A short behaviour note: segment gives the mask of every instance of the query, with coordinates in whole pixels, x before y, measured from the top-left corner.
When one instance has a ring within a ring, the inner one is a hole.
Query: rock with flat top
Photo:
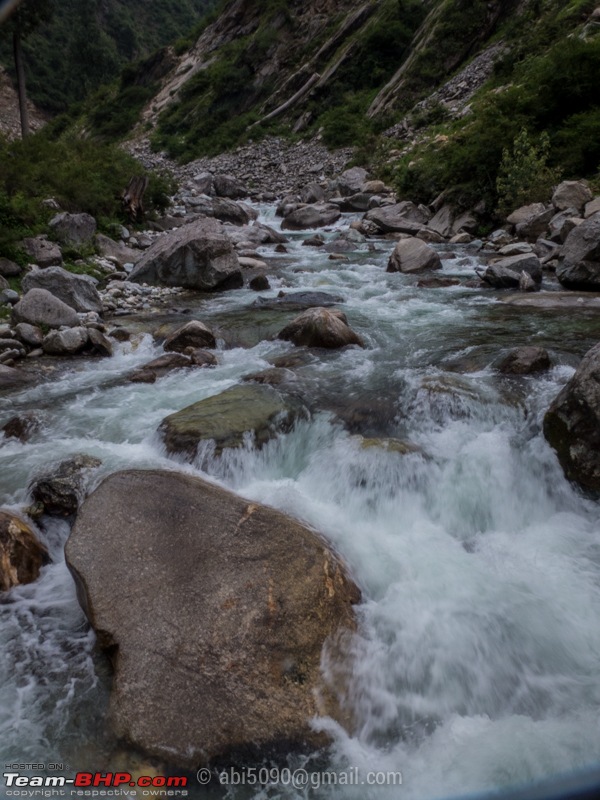
[[[387,271],[392,272],[415,273],[424,271],[441,269],[442,266],[440,257],[435,250],[419,238],[412,237],[398,242],[395,247],[388,262]]]
[[[298,346],[331,348],[338,348],[353,345],[364,347],[362,339],[349,327],[345,314],[340,311],[319,307],[308,309],[293,320],[278,334],[278,338],[291,341]]]

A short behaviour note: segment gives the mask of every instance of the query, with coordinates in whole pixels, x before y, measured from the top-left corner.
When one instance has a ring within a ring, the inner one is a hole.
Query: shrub
[[[524,128],[515,139],[511,148],[504,148],[503,154],[496,181],[498,200],[498,212],[504,217],[516,208],[529,203],[547,200],[551,187],[560,178],[557,170],[550,169],[547,164],[550,148],[550,140],[546,132],[533,140]]]

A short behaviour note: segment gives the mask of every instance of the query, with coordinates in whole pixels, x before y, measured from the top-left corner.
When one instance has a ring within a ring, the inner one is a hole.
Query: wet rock
[[[268,279],[266,275],[260,274],[252,278],[249,283],[249,288],[255,291],[266,291],[270,289],[270,284]]]
[[[20,266],[14,262],[6,258],[0,257],[0,277],[4,278],[17,277],[21,274],[22,270]]]
[[[0,364],[0,390],[7,390],[17,388],[21,388],[33,382],[33,377],[21,370],[2,364]]]
[[[586,183],[579,181],[563,181],[555,190],[552,197],[552,202],[555,208],[561,211],[574,207],[579,214],[583,213],[584,208],[593,198],[592,192]]]
[[[190,358],[192,365],[204,368],[205,367],[210,367],[217,366],[218,362],[216,356],[205,349],[199,348],[187,347],[185,353]]]
[[[206,219],[201,219],[157,240],[144,254],[130,275],[130,281],[137,283],[147,283],[151,285],[175,286],[204,291],[239,288],[243,285],[241,270],[231,242],[217,221]]]
[[[324,292],[310,291],[300,291],[296,292],[283,293],[275,298],[266,298],[260,297],[252,303],[252,307],[268,310],[278,309],[285,310],[301,310],[316,307],[328,307],[345,302],[341,296],[333,295]]]
[[[244,205],[225,198],[215,197],[211,202],[211,216],[223,222],[227,222],[237,226],[243,226],[248,224],[254,217],[253,210]]]
[[[446,288],[451,286],[460,285],[461,281],[457,278],[445,277],[433,277],[421,279],[416,284],[418,288]]]
[[[53,217],[48,226],[52,229],[55,238],[63,244],[71,246],[77,247],[91,243],[96,232],[96,220],[90,215],[86,213],[72,214],[66,212],[62,212]]]
[[[94,470],[103,464],[100,459],[84,454],[77,454],[70,458],[49,466],[36,475],[30,484],[29,490],[35,502],[43,504],[45,513],[54,516],[69,516],[76,513],[84,497]]]
[[[600,343],[587,352],[574,375],[553,402],[544,418],[544,435],[557,454],[558,458],[567,478],[590,490],[600,491]]]
[[[536,308],[546,310],[574,309],[590,311],[600,311],[600,295],[583,294],[573,291],[564,292],[552,291],[540,292],[534,295],[510,294],[499,298],[500,302],[519,307]]]
[[[19,302],[12,309],[12,324],[23,322],[33,325],[45,325],[52,328],[58,328],[64,326],[74,327],[79,325],[79,317],[74,309],[44,289],[34,288],[27,292]]]
[[[420,239],[414,237],[402,240],[397,243],[389,259],[387,269],[388,272],[394,272],[413,273],[428,270],[434,270],[441,269],[441,259],[436,251]]]
[[[88,327],[88,333],[89,343],[92,347],[94,351],[105,357],[111,357],[113,354],[113,346],[109,339],[99,330],[92,327]]]
[[[49,241],[46,235],[41,235],[24,239],[22,244],[23,248],[33,263],[38,265],[40,268],[44,268],[54,266],[62,266],[63,262],[62,253],[60,247],[56,244]]]
[[[269,386],[245,385],[233,387],[217,395],[200,401],[164,419],[159,427],[169,453],[182,453],[193,458],[201,442],[214,442],[215,455],[220,455],[224,448],[242,448],[249,434],[255,446],[261,446],[282,430],[289,430],[302,411],[301,407],[289,398],[285,399]]]
[[[548,352],[543,348],[535,346],[523,346],[513,350],[504,357],[498,365],[498,370],[504,374],[525,375],[547,370],[551,365],[550,358]]]
[[[263,261],[257,258],[240,256],[238,259],[239,263],[242,268],[251,269],[267,269],[267,264]]]
[[[214,191],[217,196],[222,198],[239,199],[247,197],[249,193],[246,187],[235,176],[226,174],[216,174],[213,178],[213,185]]]
[[[26,323],[18,323],[15,327],[15,332],[20,341],[32,347],[37,347],[41,346],[43,338],[43,331],[37,326]]]
[[[319,664],[327,642],[341,660],[344,651],[337,644],[343,632],[356,628],[352,608],[361,596],[342,564],[317,534],[276,510],[246,500],[191,475],[155,470],[119,472],[107,478],[83,505],[66,548],[67,563],[75,577],[86,614],[115,666],[109,716],[115,734],[149,755],[190,770],[213,760],[232,761],[241,753],[257,758],[322,746],[326,738],[312,729],[310,719],[326,715],[345,722],[324,682]],[[126,586],[128,602],[115,602]]]
[[[38,413],[34,411],[25,411],[11,418],[1,429],[6,438],[14,438],[24,442],[28,441],[41,427],[41,419]]]
[[[243,378],[243,382],[252,382],[274,386],[278,386],[282,384],[286,384],[295,379],[294,373],[288,369],[273,367],[248,375]]]
[[[102,301],[96,287],[98,281],[87,275],[73,274],[60,267],[49,267],[49,268],[31,271],[23,278],[22,283],[24,293],[34,289],[43,289],[49,292],[55,297],[78,312],[102,312]]]
[[[360,436],[358,438],[361,449],[365,450],[376,449],[380,449],[390,453],[394,453],[400,455],[424,454],[422,448],[408,441],[398,439],[390,437],[372,438]]]
[[[521,271],[519,278],[519,290],[522,292],[534,292],[538,290],[539,286],[527,272]]]
[[[600,291],[600,212],[587,219],[569,233],[561,251],[560,262],[556,270],[556,275],[561,284],[567,288],[585,291]]]
[[[391,233],[395,232],[411,234],[415,234],[427,225],[428,218],[421,208],[410,201],[404,201],[396,204],[370,210],[365,216],[364,220],[373,224],[380,233]]]
[[[130,340],[132,335],[130,331],[124,328],[118,327],[111,330],[108,335],[112,338],[119,342],[125,342]]]
[[[4,592],[16,586],[30,583],[38,579],[41,568],[50,562],[49,554],[46,548],[39,540],[29,524],[9,510],[0,509],[0,591]]]
[[[281,339],[291,341],[297,346],[332,348],[338,348],[353,345],[364,347],[363,341],[348,325],[346,315],[339,311],[319,307],[306,310],[286,326],[277,336]]]
[[[216,348],[216,341],[214,335],[210,329],[203,323],[197,320],[193,320],[176,330],[168,336],[164,343],[164,347],[165,351],[176,352],[183,353],[188,347],[197,348]]]
[[[325,242],[324,238],[321,234],[317,234],[313,236],[306,239],[302,242],[302,246],[320,248],[324,246]]]
[[[309,229],[328,226],[336,222],[340,218],[341,213],[337,206],[325,203],[302,206],[283,218],[282,229],[295,230]]]
[[[172,371],[178,369],[192,367],[192,362],[189,356],[179,353],[168,353],[143,365],[130,374],[129,381],[135,383],[154,383],[157,379],[166,375]]]
[[[74,355],[80,352],[87,346],[89,339],[88,329],[81,327],[74,327],[69,329],[56,331],[52,331],[45,336],[42,343],[42,349],[46,354],[62,356],[70,355]]]

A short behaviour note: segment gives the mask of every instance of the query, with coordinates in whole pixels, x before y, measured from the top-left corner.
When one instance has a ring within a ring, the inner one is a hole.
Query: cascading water
[[[349,667],[339,682],[340,665],[324,657],[324,666],[334,683],[346,686],[344,699],[357,726],[351,735],[326,720],[317,722],[331,731],[334,741],[325,761],[329,767],[403,772],[403,787],[323,787],[310,795],[325,798],[403,797],[422,800],[504,787],[583,767],[599,761],[600,670],[600,507],[569,486],[540,431],[540,418],[586,348],[600,339],[600,318],[512,309],[497,302],[496,294],[458,287],[435,289],[415,288],[413,278],[383,271],[391,245],[378,241],[378,253],[360,249],[345,262],[331,262],[323,252],[304,247],[298,234],[281,260],[271,296],[283,288],[320,290],[343,296],[350,325],[365,339],[368,347],[308,356],[295,378],[312,399],[316,413],[260,450],[231,451],[205,465],[211,477],[245,496],[276,506],[320,530],[344,557],[365,594]],[[270,358],[293,351],[291,344],[266,339],[294,315],[248,308],[255,295],[241,290],[201,300],[193,314],[244,345],[222,350],[218,368],[171,374],[152,386],[123,382],[123,375],[160,352],[149,336],[121,345],[113,358],[78,363],[51,381],[10,397],[10,411],[40,408],[44,416],[43,430],[25,445],[10,439],[0,442],[0,504],[22,504],[30,475],[49,461],[81,451],[103,459],[102,474],[129,466],[198,469],[167,459],[155,430],[166,415],[236,384],[242,376],[268,367]],[[49,522],[42,533],[55,560],[36,583],[7,592],[0,607],[0,760],[71,762],[79,758],[95,769],[111,746],[102,724],[110,677],[83,616],[61,551],[68,531],[63,523]],[[544,344],[560,364],[542,376],[518,379],[500,376],[488,365],[503,349],[526,343]],[[443,253],[445,274],[472,276],[477,257],[465,250]],[[309,789],[279,787],[276,792],[247,790],[239,797],[305,797]],[[382,436],[411,442],[407,449],[380,440]]]

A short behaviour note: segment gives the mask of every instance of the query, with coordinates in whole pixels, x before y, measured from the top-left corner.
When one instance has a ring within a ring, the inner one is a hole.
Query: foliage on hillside
[[[144,172],[139,162],[114,145],[103,145],[93,141],[70,135],[54,141],[44,131],[26,139],[10,142],[0,137],[0,255],[22,261],[22,255],[18,250],[18,241],[24,237],[47,231],[48,222],[56,212],[44,205],[43,201],[53,197],[64,211],[87,212],[97,218],[100,228],[107,229],[116,221],[126,221],[122,211],[121,194],[132,176]],[[145,200],[149,211],[164,209],[168,203],[168,195],[173,188],[167,179],[152,174]]]
[[[188,33],[214,5],[215,0],[86,0],[61,0],[54,3],[54,13],[49,23],[33,33],[24,43],[27,84],[30,97],[41,108],[52,113],[64,112],[74,103],[85,99],[93,90],[115,78],[127,62],[146,57],[158,48]],[[10,42],[6,36],[0,36],[0,61],[10,72],[13,68]]]
[[[523,129],[533,142],[541,142],[544,136],[548,136],[547,166],[546,194],[560,171],[565,178],[596,177],[600,166],[600,96],[598,92],[598,76],[600,72],[600,32],[581,36],[581,26],[595,6],[595,2],[550,2],[533,2],[517,28],[514,20],[499,32],[504,40],[511,43],[511,50],[497,66],[494,77],[472,105],[472,113],[465,118],[435,127],[436,141],[433,137],[400,160],[394,168],[398,188],[404,194],[427,201],[440,192],[452,188],[455,196],[467,205],[485,198],[489,211],[498,204],[497,178],[505,149],[513,147]],[[530,199],[538,199],[543,187],[538,180]]]

